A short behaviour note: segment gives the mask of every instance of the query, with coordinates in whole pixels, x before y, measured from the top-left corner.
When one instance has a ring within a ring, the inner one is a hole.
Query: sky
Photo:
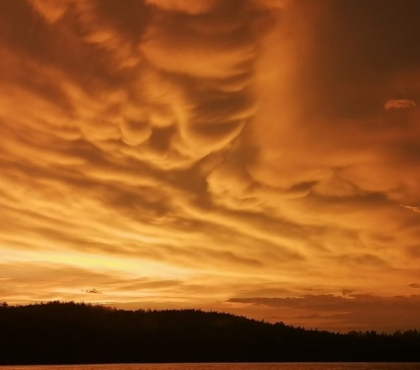
[[[420,327],[420,21],[420,0],[0,0],[0,301],[22,304],[54,300],[91,302],[129,309],[197,308],[227,312],[267,321],[335,331],[364,330],[392,331]]]

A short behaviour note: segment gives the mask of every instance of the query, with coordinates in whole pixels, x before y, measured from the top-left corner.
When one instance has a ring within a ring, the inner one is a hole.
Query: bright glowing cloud
[[[413,206],[403,205],[402,206],[402,207],[411,211],[418,213],[420,213],[420,207]]]
[[[391,109],[406,109],[416,107],[417,105],[414,101],[406,99],[391,99],[386,102],[384,107],[388,110]]]

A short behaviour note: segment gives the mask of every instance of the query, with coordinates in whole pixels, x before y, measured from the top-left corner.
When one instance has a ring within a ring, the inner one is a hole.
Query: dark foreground
[[[420,332],[414,330],[390,335],[373,332],[341,334],[291,327],[282,323],[270,324],[228,314],[193,310],[143,311],[126,311],[82,304],[53,302],[45,304],[11,307],[4,304],[0,307],[0,365],[21,364],[124,363],[163,362],[238,362],[351,361],[385,362],[392,361],[420,361]]]
[[[295,362],[293,363],[178,363],[156,364],[110,364],[88,365],[49,365],[36,367],[36,370],[420,370],[420,363],[376,363],[372,362],[368,363],[357,363],[353,362],[341,363],[309,363],[311,362],[301,363]],[[34,370],[33,366],[12,366],[4,367],[0,366],[0,369],[9,370]]]

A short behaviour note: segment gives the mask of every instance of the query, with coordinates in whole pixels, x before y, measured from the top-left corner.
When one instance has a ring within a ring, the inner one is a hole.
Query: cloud
[[[66,12],[69,1],[65,1],[67,0],[57,2],[52,0],[45,0],[35,1],[31,0],[30,3],[48,22],[53,23],[59,20]]]
[[[192,3],[188,1],[184,0],[146,0],[146,3],[157,6],[162,9],[177,12],[182,12],[190,14],[198,14],[207,13],[213,11],[216,7],[220,6],[220,0],[210,0]]]
[[[305,322],[305,326],[313,327],[313,325],[331,330],[348,331],[350,327],[356,330],[379,329],[390,331],[409,329],[414,321],[418,326],[418,317],[416,317],[416,308],[420,299],[420,295],[387,297],[365,294],[353,294],[345,297],[330,295],[308,295],[297,297],[273,298],[232,298],[228,302],[239,302],[254,305],[262,305],[275,308],[279,317],[283,314],[283,321],[292,324]],[[304,314],[298,314],[302,312],[309,312]],[[400,320],[394,321],[399,316]]]
[[[313,314],[307,315],[296,316],[298,317],[296,318],[303,319],[318,319],[322,316],[316,313]]]
[[[386,110],[395,109],[407,109],[412,108],[417,106],[417,105],[413,100],[403,99],[391,99],[386,102],[384,107]]]
[[[418,213],[420,213],[420,207],[412,206],[404,205],[400,205],[404,208],[412,211]]]
[[[406,285],[408,286],[415,289],[420,289],[420,284],[416,283],[411,283],[413,284]]]
[[[270,9],[283,9],[286,7],[291,5],[293,0],[252,0],[250,1],[252,5],[258,8],[259,7]]]
[[[258,318],[273,316],[274,305],[251,306],[246,302],[225,302],[229,297],[300,296],[309,290],[350,300],[356,292],[386,297],[400,294],[401,287],[418,278],[419,228],[416,206],[420,201],[418,109],[394,110],[420,100],[417,42],[419,1],[403,0],[384,8],[379,0],[373,0],[382,13],[372,18],[372,6],[361,0],[349,2],[319,1],[244,1],[128,0],[121,2],[110,0],[18,0],[0,4],[0,198],[2,233],[0,237],[5,297],[11,301],[30,301],[38,299],[86,299],[86,286],[98,286],[101,301],[131,305],[147,302],[154,307],[191,305],[232,310]],[[413,100],[389,100],[389,97],[409,97]],[[382,109],[387,100],[392,109]]]

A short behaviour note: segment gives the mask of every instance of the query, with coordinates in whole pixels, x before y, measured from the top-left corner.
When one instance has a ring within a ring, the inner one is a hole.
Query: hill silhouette
[[[270,362],[293,361],[420,361],[420,332],[413,330],[391,334],[379,334],[372,331],[343,334],[297,328],[280,323],[272,324],[229,314],[196,310],[131,311],[71,302],[51,302],[40,304],[17,306],[0,305],[0,365],[25,364],[129,363],[154,362]]]

